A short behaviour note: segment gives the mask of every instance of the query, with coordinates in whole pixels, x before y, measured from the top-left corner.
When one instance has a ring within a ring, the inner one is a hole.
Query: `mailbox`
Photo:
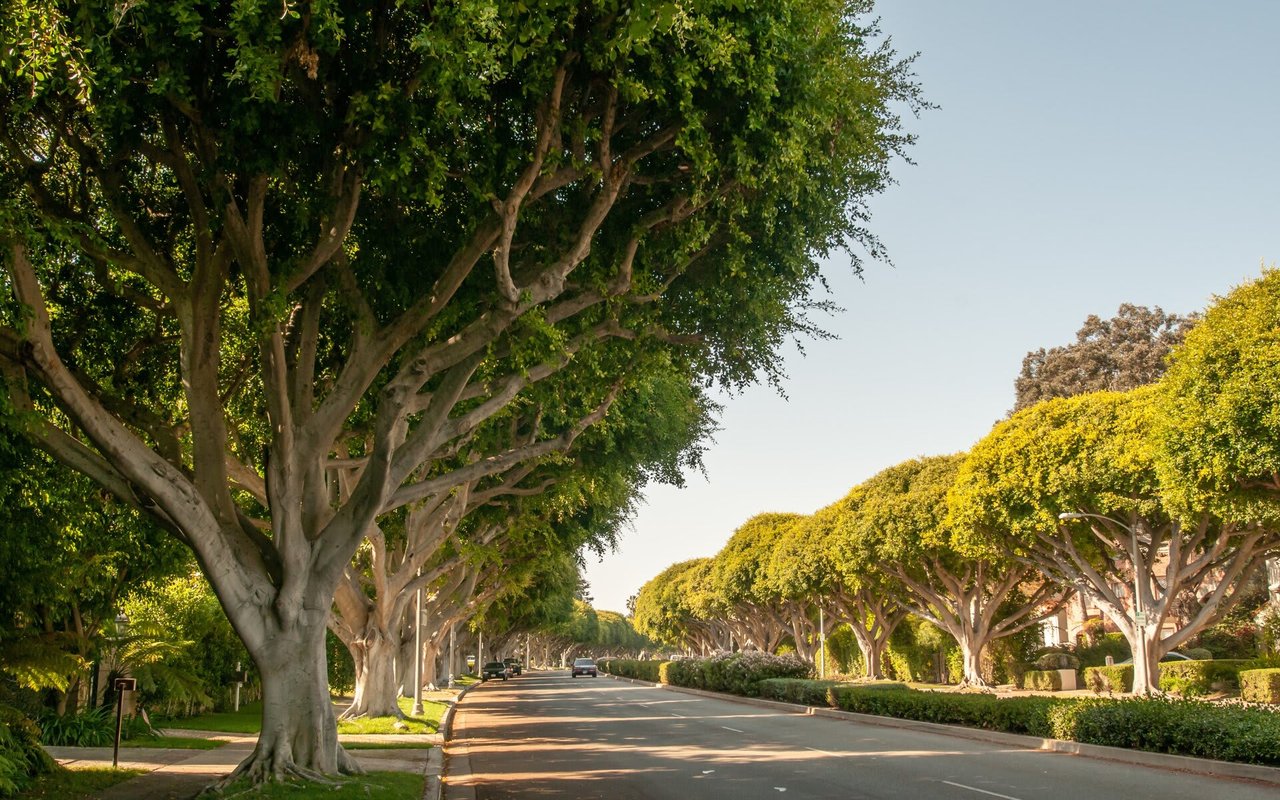
[[[119,692],[128,691],[136,691],[137,679],[130,677],[119,677],[114,680],[114,689]]]

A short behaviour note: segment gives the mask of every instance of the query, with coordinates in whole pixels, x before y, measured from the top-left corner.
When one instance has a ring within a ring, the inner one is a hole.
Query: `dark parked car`
[[[597,677],[597,667],[593,659],[589,658],[576,658],[572,666],[571,677],[575,678],[579,675],[589,675],[594,678]]]
[[[499,678],[505,681],[512,675],[510,667],[503,662],[498,661],[489,662],[484,665],[481,673],[482,681],[486,681],[491,678]]]
[[[508,658],[503,661],[511,670],[513,676],[518,676],[522,674],[522,664],[517,658]]]

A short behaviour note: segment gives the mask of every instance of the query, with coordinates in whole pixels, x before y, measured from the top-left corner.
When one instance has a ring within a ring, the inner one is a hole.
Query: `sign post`
[[[136,691],[136,679],[129,677],[120,677],[115,679],[113,686],[117,693],[117,703],[116,724],[112,764],[113,768],[118,768],[118,755],[122,732],[122,718],[124,691]]]

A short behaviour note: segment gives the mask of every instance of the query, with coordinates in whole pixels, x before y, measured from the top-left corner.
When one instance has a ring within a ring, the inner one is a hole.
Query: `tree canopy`
[[[1077,333],[1075,342],[1070,345],[1036,349],[1025,356],[1015,386],[1016,397],[1014,412],[1044,400],[1098,391],[1124,391],[1155,382],[1164,374],[1169,355],[1180,343],[1199,315],[1166,314],[1159,306],[1152,308],[1125,303],[1118,308],[1116,316],[1105,320],[1090,314]]]
[[[412,505],[436,503],[474,482],[512,486],[522,464],[564,451],[644,375],[666,371],[682,380],[739,386],[775,371],[774,351],[785,338],[809,332],[821,257],[838,247],[880,252],[866,221],[868,200],[888,183],[891,162],[909,143],[897,114],[921,106],[909,68],[845,2],[699,2],[681,5],[609,0],[533,4],[325,2],[210,4],[188,0],[159,5],[22,0],[0,10],[8,44],[0,56],[0,229],[9,303],[0,324],[5,383],[28,436],[190,545],[263,675],[267,723],[245,771],[257,777],[355,770],[336,742],[323,674],[325,617],[336,584],[369,528]]]

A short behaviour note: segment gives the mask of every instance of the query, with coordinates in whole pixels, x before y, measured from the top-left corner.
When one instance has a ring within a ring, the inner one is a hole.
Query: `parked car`
[[[511,668],[503,662],[499,661],[487,662],[483,667],[481,674],[482,682],[492,678],[499,678],[505,681],[512,675]]]
[[[503,661],[511,670],[513,676],[518,676],[522,674],[523,667],[520,661],[515,658],[508,658]]]
[[[576,658],[572,666],[571,677],[575,678],[580,675],[589,675],[594,678],[598,676],[597,671],[597,666],[593,659],[589,658]]]
[[[1160,660],[1162,662],[1187,661],[1194,660],[1189,656],[1177,651],[1172,651],[1162,656]],[[1115,663],[1118,665],[1125,665],[1133,663],[1133,658],[1131,657]]]

